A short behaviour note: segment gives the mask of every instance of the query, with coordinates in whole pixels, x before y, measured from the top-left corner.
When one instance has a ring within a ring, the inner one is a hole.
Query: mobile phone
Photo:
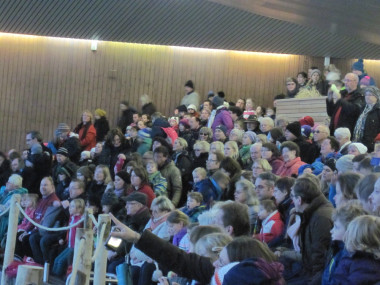
[[[113,251],[117,251],[120,246],[122,242],[122,240],[121,238],[117,238],[112,236],[109,236],[105,243],[105,247],[108,249]]]

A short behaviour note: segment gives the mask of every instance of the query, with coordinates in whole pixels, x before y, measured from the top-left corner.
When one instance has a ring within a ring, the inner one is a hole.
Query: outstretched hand
[[[123,239],[127,241],[128,242],[132,242],[136,243],[139,239],[140,238],[140,234],[132,230],[127,226],[125,225],[116,218],[114,217],[112,213],[109,213],[110,216],[115,225],[117,230],[120,230],[111,232],[111,236]]]

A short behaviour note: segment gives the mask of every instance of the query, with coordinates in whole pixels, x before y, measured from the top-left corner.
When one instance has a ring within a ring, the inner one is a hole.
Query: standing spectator
[[[107,121],[106,115],[106,111],[98,108],[98,109],[95,110],[95,119],[94,126],[96,130],[96,140],[97,142],[101,142],[104,141],[105,137],[110,129],[108,119]]]
[[[359,78],[359,82],[360,81],[365,77],[369,75],[364,71],[364,64],[363,59],[358,59],[358,61],[354,62],[352,66],[352,73],[356,74]],[[371,85],[375,86],[376,85],[372,77],[372,80]]]
[[[126,127],[130,125],[133,121],[133,114],[137,112],[135,109],[129,106],[129,102],[127,101],[121,101],[120,104],[121,116],[119,117],[117,125],[123,134],[125,134],[126,130]]]
[[[287,97],[290,98],[294,98],[297,94],[299,91],[299,87],[300,87],[297,80],[296,79],[292,77],[288,77],[286,80]]]
[[[4,186],[12,172],[11,167],[11,163],[3,152],[0,152],[0,186]]]
[[[194,85],[193,81],[189,80],[185,83],[185,90],[186,94],[185,95],[182,99],[180,105],[184,105],[187,107],[192,104],[198,109],[199,107],[199,97],[198,93],[194,91]]]
[[[90,151],[96,144],[96,130],[93,125],[93,118],[92,113],[88,110],[84,110],[82,116],[82,122],[79,124],[77,126],[73,131],[79,135],[79,139],[82,150],[85,150]]]
[[[141,111],[142,114],[146,114],[150,116],[156,112],[156,108],[151,99],[148,95],[145,94],[140,97]]]
[[[221,125],[224,125],[226,129],[226,136],[228,136],[230,132],[233,128],[234,124],[232,120],[231,116],[228,110],[224,105],[224,99],[218,96],[215,96],[212,101],[214,106],[215,106],[216,111],[214,119],[211,127],[214,133],[214,140],[215,138],[215,132],[217,127]]]
[[[341,155],[345,155],[348,154],[348,147],[351,143],[350,138],[351,140],[351,134],[349,129],[347,128],[341,127],[343,128],[337,128],[334,133],[334,135],[338,142],[340,147],[339,152]]]

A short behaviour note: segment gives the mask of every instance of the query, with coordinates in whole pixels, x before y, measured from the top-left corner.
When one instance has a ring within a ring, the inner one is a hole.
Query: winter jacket
[[[156,112],[156,108],[154,104],[151,101],[150,103],[144,104],[142,107],[142,114],[148,114],[150,116],[154,113]]]
[[[59,183],[59,179],[58,175],[62,167],[63,168],[70,169],[73,174],[75,174],[78,168],[79,167],[68,158],[61,166],[61,164],[57,164],[54,168],[52,173],[52,177],[55,185],[58,185]]]
[[[250,155],[250,149],[251,145],[243,145],[239,150],[239,156],[241,160],[243,165],[242,168],[245,169],[249,163],[250,161],[251,156]]]
[[[199,109],[199,96],[197,92],[193,91],[185,95],[182,99],[180,105],[185,105],[187,107],[192,104],[196,106],[197,109]]]
[[[300,237],[300,242],[302,257],[303,269],[306,276],[312,280],[316,276],[320,275],[324,269],[326,254],[330,245],[331,239],[330,231],[333,225],[332,218],[333,207],[329,201],[321,193],[318,197],[314,198],[308,207],[303,211],[301,218],[301,223],[299,231]]]
[[[149,151],[152,145],[152,139],[150,138],[144,138],[142,142],[140,144],[137,149],[137,151],[141,156],[145,154],[145,152]]]
[[[379,284],[380,280],[380,259],[375,259],[373,255],[365,252],[361,252],[349,253],[345,251],[336,269],[332,280],[332,284],[340,285],[347,284],[363,285],[372,284]]]
[[[265,219],[262,221],[262,225],[261,230],[259,234],[255,235],[255,238],[265,243],[268,243],[282,234],[284,229],[284,224],[281,218],[280,214],[277,210],[272,213]]]
[[[333,279],[335,272],[336,269],[339,264],[344,252],[344,245],[343,241],[339,241],[335,240],[336,241],[333,241],[330,249],[328,253],[328,256],[325,269],[323,273],[322,280],[322,285],[330,285],[334,284]]]
[[[298,171],[299,167],[307,163],[304,162],[300,160],[302,159],[300,157],[296,157],[296,158],[290,161],[284,163],[284,164],[278,171],[278,175],[282,177],[288,176],[289,177],[294,176],[292,177],[297,177],[298,175]]]
[[[198,221],[198,216],[203,213],[206,209],[206,207],[202,205],[195,207],[192,209],[188,209],[186,206],[180,209],[180,210],[188,216],[191,223],[197,223]]]
[[[96,140],[97,142],[101,142],[105,140],[105,137],[110,129],[108,120],[103,116],[96,120],[95,121],[94,126],[96,130]]]
[[[7,159],[5,159],[1,165],[0,168],[0,187],[5,185],[12,172],[10,164],[12,163]]]
[[[205,153],[201,153],[197,158],[195,155],[193,156],[192,167],[194,169],[199,167],[206,168],[206,162],[208,158],[209,153],[207,152],[203,152]]]
[[[216,114],[213,122],[211,127],[213,131],[213,133],[215,134],[215,130],[217,126],[222,125],[223,125],[227,128],[227,132],[226,136],[228,137],[229,134],[232,129],[233,129],[234,125],[233,121],[229,112],[227,108],[226,107],[222,107],[222,108],[216,110]],[[215,139],[215,135],[214,136],[214,140]]]
[[[380,133],[380,102],[378,102],[367,115],[367,117],[365,123],[364,132],[361,141],[368,149],[368,153],[370,153],[374,151],[374,140],[376,136]]]
[[[203,203],[209,208],[211,207],[214,201],[219,201],[221,198],[222,194],[222,190],[220,187],[212,177],[211,177],[200,181],[195,184],[195,190],[203,195]]]
[[[128,109],[123,111],[122,112],[121,116],[118,121],[117,126],[122,132],[124,135],[126,132],[126,127],[130,125],[133,121],[133,114],[137,112],[136,111],[134,108],[128,107]]]
[[[149,174],[149,181],[154,192],[157,197],[160,196],[167,196],[167,180],[163,177],[159,171],[154,172],[156,173]]]
[[[147,207],[150,209],[151,204],[154,198],[156,198],[156,196],[153,191],[151,187],[147,184],[143,184],[136,190],[133,186],[127,190],[127,196],[135,192],[139,192],[145,194],[147,197]]]
[[[166,178],[167,182],[167,186],[168,198],[171,199],[171,200],[175,207],[177,207],[180,201],[182,193],[182,181],[181,174],[180,170],[176,167],[173,161],[169,160],[167,160],[164,164],[163,166],[159,167],[159,170],[162,176]]]
[[[302,135],[292,142],[296,143],[299,146],[300,150],[300,156],[301,160],[305,162],[310,164],[313,163],[320,153],[320,151],[319,147],[315,144],[308,142]]]
[[[105,144],[101,153],[98,159],[98,164],[102,164],[108,166],[110,171],[111,176],[114,177],[115,174],[114,171],[115,164],[117,163],[119,154],[124,154],[126,155],[128,151],[127,146],[126,144],[122,144],[118,147],[112,146],[114,145]]]
[[[342,127],[346,127],[350,129],[351,134],[353,133],[356,122],[359,116],[364,105],[364,97],[358,89],[357,89],[349,94],[347,90],[343,90],[339,93],[343,96],[334,104],[333,100],[326,99],[327,113],[331,118],[330,125],[330,134],[334,136],[335,129]],[[338,110],[341,110],[336,126],[334,123],[335,119]]]
[[[88,126],[81,123],[75,128],[74,132],[78,134],[79,135],[79,139],[82,150],[86,151],[90,151],[92,148],[96,146],[96,130],[92,123]],[[87,127],[87,132],[86,130]]]
[[[280,157],[276,157],[272,156],[268,161],[272,168],[272,173],[276,175],[278,175],[279,170],[284,164],[284,162],[282,158]]]
[[[86,190],[87,196],[90,197],[96,197],[100,202],[104,193],[107,186],[107,185],[103,184],[105,183],[99,184],[94,180],[88,186],[88,190]]]

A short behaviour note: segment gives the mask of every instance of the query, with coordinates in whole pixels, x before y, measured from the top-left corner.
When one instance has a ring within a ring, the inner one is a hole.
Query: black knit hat
[[[125,171],[122,170],[116,173],[118,174],[114,175],[117,176],[121,178],[126,184],[130,184],[130,175]]]
[[[187,113],[187,109],[186,105],[181,105],[177,107],[178,111],[179,112],[183,112]]]
[[[57,154],[63,155],[67,157],[68,157],[68,150],[66,148],[62,147],[61,146],[58,150]]]
[[[110,191],[104,193],[101,199],[101,205],[103,206],[105,205],[112,206],[116,205],[119,201],[119,199],[115,193]]]
[[[297,121],[290,123],[286,126],[286,129],[290,132],[295,136],[297,137],[297,138],[301,136],[301,126],[299,122]]]
[[[143,193],[139,192],[134,192],[132,193],[126,197],[121,198],[126,202],[130,202],[135,201],[140,203],[145,206],[146,206],[147,202],[147,195]]]
[[[188,87],[192,89],[194,89],[194,82],[193,84],[192,80],[188,80],[185,84],[185,85],[183,86]]]
[[[328,158],[327,160],[326,158],[324,165],[328,167],[333,171],[334,171],[338,170],[336,168],[336,159],[334,158]]]

